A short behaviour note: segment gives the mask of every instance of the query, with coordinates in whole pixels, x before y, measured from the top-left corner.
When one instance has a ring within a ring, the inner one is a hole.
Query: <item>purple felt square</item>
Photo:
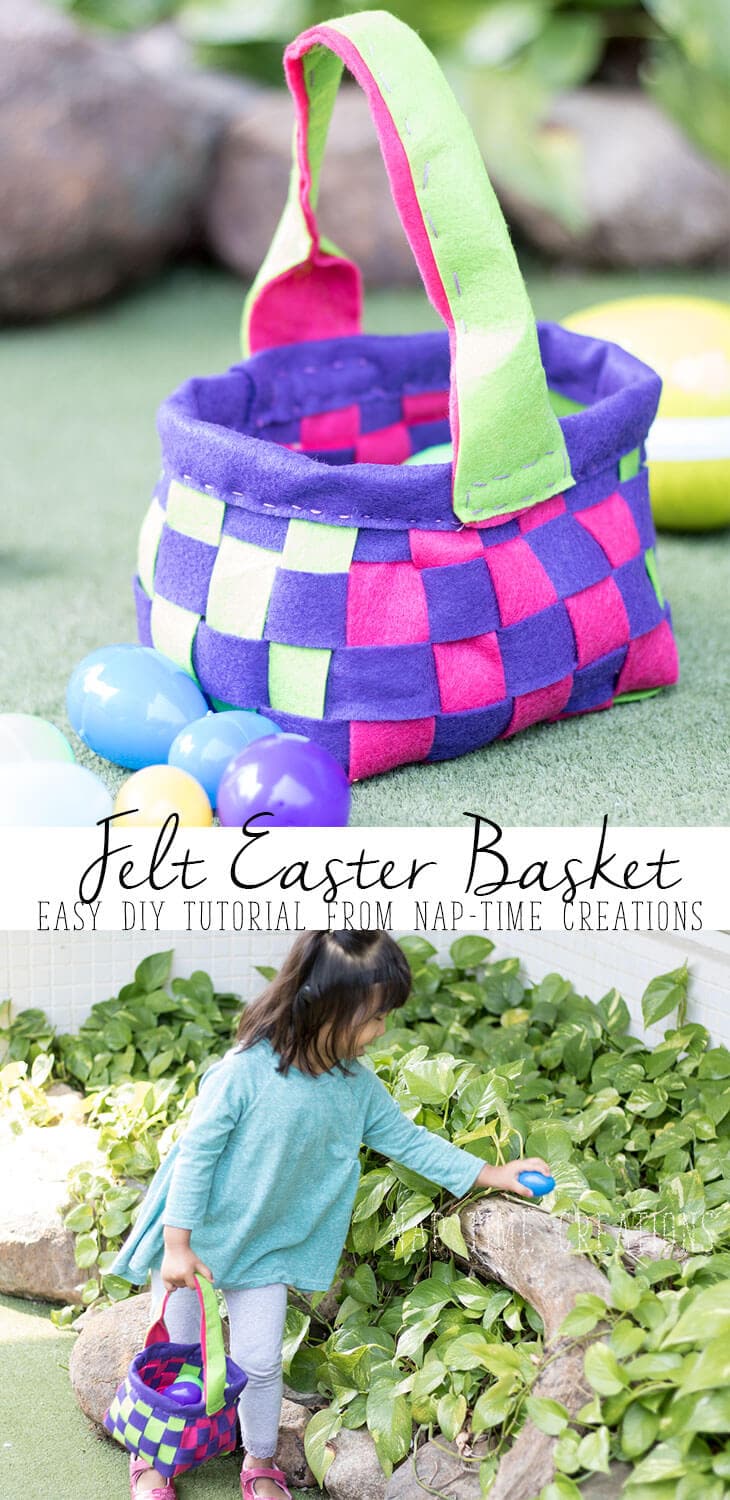
[[[142,587],[139,579],[136,575],[133,580],[133,585],[137,619],[138,637],[140,644],[150,646],[152,645],[151,623],[151,613],[152,601]]]
[[[347,573],[329,574],[317,574],[278,568],[275,575],[266,619],[265,636],[269,641],[319,649],[346,645],[346,626],[348,577]]]
[[[558,595],[565,598],[605,579],[610,572],[610,565],[602,547],[571,514],[564,514],[529,532],[528,539],[533,552],[547,573]]]
[[[253,423],[254,431],[263,439],[269,442],[288,446],[297,443],[300,437],[301,422],[299,418],[295,417],[285,421],[268,420],[265,416],[259,416]]]
[[[409,534],[406,530],[385,531],[362,527],[358,532],[353,555],[353,562],[377,562],[410,561],[411,557]]]
[[[427,599],[430,639],[435,642],[463,640],[467,637],[485,634],[499,628],[500,618],[493,584],[484,557],[448,566],[438,566],[424,569],[421,574]]]
[[[427,448],[449,442],[451,437],[449,419],[443,418],[424,422],[415,423],[408,428],[412,454],[420,452]]]
[[[427,759],[431,761],[446,760],[480,748],[500,736],[506,729],[511,719],[513,704],[510,698],[484,709],[437,715],[435,721],[435,732],[432,747]]]
[[[604,500],[616,490],[617,483],[615,462],[609,467],[602,470],[583,479],[578,478],[576,484],[566,489],[564,495],[566,506],[569,512],[579,511]]]
[[[485,548],[489,547],[521,535],[517,519],[512,519],[501,523],[493,525],[482,526],[478,527],[479,535]]]
[[[656,536],[650,504],[648,470],[642,469],[640,473],[630,480],[620,481],[619,490],[629,506],[640,540],[643,551],[656,545]]]
[[[626,655],[627,647],[621,647],[576,672],[570,698],[564,710],[566,714],[580,713],[595,709],[610,702],[614,695],[617,679]]]
[[[658,625],[664,616],[663,608],[659,603],[646,568],[644,552],[617,569],[614,574],[615,581],[621,593],[628,617],[632,639],[644,634]]]
[[[412,644],[404,646],[347,647],[333,652],[328,676],[325,718],[368,720],[375,718],[389,720],[409,720],[431,716],[441,708],[432,649],[429,644]]]
[[[327,750],[343,767],[347,773],[349,767],[349,724],[344,721],[331,720],[323,721],[288,714],[269,708],[266,715],[281,728],[284,732],[301,735],[312,740]]]
[[[501,651],[507,694],[513,696],[525,694],[560,681],[576,669],[576,647],[570,620],[564,604],[559,602],[499,632],[498,639]]]
[[[360,433],[365,434],[389,427],[401,421],[401,402],[400,393],[380,392],[366,395],[360,402]]]
[[[353,465],[356,461],[356,451],[353,447],[345,449],[336,449],[308,450],[307,455],[309,459],[331,466]]]
[[[217,553],[216,547],[192,538],[165,525],[162,530],[155,569],[154,581],[155,593],[169,601],[195,613],[203,614],[206,606],[210,580]]]
[[[290,519],[247,509],[241,506],[227,503],[221,534],[231,536],[254,545],[274,551],[282,551],[286,538]]]
[[[224,702],[248,709],[268,708],[268,665],[269,643],[263,640],[245,640],[214,630],[203,619],[198,628],[193,645],[192,661],[194,670],[206,694]]]

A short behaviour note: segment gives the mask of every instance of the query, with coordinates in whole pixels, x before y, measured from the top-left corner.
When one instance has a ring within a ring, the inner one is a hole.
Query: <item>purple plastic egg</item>
[[[330,827],[347,825],[351,798],[350,787],[343,769],[326,749],[306,737],[289,733],[257,739],[232,760],[223,775],[218,789],[217,810],[221,826],[242,827],[251,816],[261,814],[260,825]]]
[[[175,1382],[164,1390],[164,1395],[180,1405],[197,1405],[202,1399],[202,1387],[193,1380],[182,1379]]]

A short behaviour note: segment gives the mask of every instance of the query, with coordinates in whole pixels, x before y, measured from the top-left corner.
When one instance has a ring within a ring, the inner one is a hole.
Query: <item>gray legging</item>
[[[276,1453],[282,1395],[282,1347],[287,1300],[287,1288],[283,1283],[249,1289],[222,1289],[229,1315],[231,1357],[247,1373],[248,1381],[239,1401],[239,1416],[245,1450],[259,1457],[271,1457]],[[170,1299],[165,1317],[171,1342],[194,1343],[200,1339],[200,1313],[197,1295],[192,1289],[184,1287],[176,1290]],[[156,1312],[165,1293],[159,1271],[152,1271],[152,1305]]]

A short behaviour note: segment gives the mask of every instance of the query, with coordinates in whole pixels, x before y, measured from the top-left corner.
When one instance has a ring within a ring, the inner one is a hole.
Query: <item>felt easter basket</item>
[[[389,13],[369,11],[305,31],[284,53],[297,122],[290,193],[270,250],[247,300],[244,319],[245,360],[222,375],[189,380],[164,403],[158,416],[164,469],[141,533],[136,593],[140,639],[166,653],[196,677],[213,706],[259,709],[285,729],[308,735],[328,748],[354,780],[411,761],[448,759],[535,723],[598,709],[673,683],[678,670],[670,616],[657,575],[644,446],[661,391],[657,374],[617,346],[535,321],[504,221],[470,129],[432,55],[413,32]],[[361,333],[361,281],[356,267],[320,235],[314,211],[326,132],[344,64],[363,88],[374,120],[394,199],[430,299],[445,321],[446,333],[374,337]],[[409,457],[451,438],[454,463],[407,464]]]
[[[198,1466],[213,1457],[234,1451],[237,1443],[237,1401],[248,1379],[242,1368],[225,1355],[221,1319],[214,1290],[208,1281],[196,1277],[201,1316],[201,1335],[199,1344],[171,1344],[164,1318],[170,1294],[166,1293],[159,1316],[148,1332],[144,1347],[132,1360],[104,1418],[104,1429],[134,1455],[144,1459],[166,1478],[172,1478]],[[164,1393],[176,1380],[202,1380],[202,1397],[199,1403],[182,1406]]]

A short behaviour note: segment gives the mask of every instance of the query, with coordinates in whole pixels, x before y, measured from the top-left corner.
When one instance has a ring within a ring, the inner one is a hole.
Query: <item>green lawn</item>
[[[68,1379],[68,1362],[75,1334],[57,1331],[49,1320],[47,1305],[0,1297],[0,1364],[3,1374],[0,1384],[0,1492],[5,1500],[118,1500],[124,1500],[129,1495],[127,1456],[114,1441],[98,1434],[76,1406]],[[210,1463],[177,1483],[180,1500],[240,1500],[239,1461],[232,1457]],[[295,1500],[317,1500],[318,1490],[292,1491]]]
[[[0,376],[3,392],[2,478],[4,521],[0,553],[6,656],[0,680],[0,708],[42,714],[67,729],[63,699],[69,672],[82,656],[97,646],[135,638],[131,585],[139,526],[159,466],[154,414],[159,401],[187,375],[222,369],[236,359],[241,288],[232,277],[213,269],[182,267],[101,310],[46,325],[6,331],[0,342]],[[728,800],[727,728],[721,696],[727,693],[728,539],[725,535],[661,537],[658,560],[679,639],[682,679],[678,688],[660,697],[524,733],[455,762],[405,768],[353,788],[353,823],[365,825],[458,824],[466,808],[494,815],[504,824],[590,824],[606,811],[614,824],[713,824],[725,818]],[[638,291],[672,290],[724,295],[720,275],[578,276],[540,269],[527,276],[537,316],[557,318],[594,301]],[[434,316],[417,292],[371,297],[367,324],[379,332],[434,326]],[[99,771],[112,787],[125,775],[82,749],[78,758]]]

